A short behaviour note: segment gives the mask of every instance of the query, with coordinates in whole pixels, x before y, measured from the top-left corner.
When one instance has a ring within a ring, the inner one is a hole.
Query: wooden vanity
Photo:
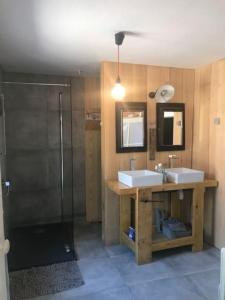
[[[150,262],[152,258],[152,252],[166,249],[179,247],[187,245],[192,245],[192,251],[199,251],[203,249],[204,198],[205,188],[213,188],[217,187],[218,183],[216,180],[204,180],[206,181],[195,183],[176,184],[174,183],[165,183],[161,185],[155,186],[135,188],[127,186],[117,181],[108,181],[108,188],[119,196],[120,204],[120,243],[129,247],[135,254],[137,263],[142,264]],[[181,190],[193,190],[192,203],[192,235],[190,236],[174,239],[168,239],[164,237],[155,239],[153,233],[153,203],[155,202],[153,199],[153,193],[178,191]],[[131,198],[135,199],[135,242],[129,238],[127,233],[128,229],[131,224]]]

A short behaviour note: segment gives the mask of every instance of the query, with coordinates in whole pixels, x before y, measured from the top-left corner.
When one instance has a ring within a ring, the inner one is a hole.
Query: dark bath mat
[[[56,264],[47,266],[39,267],[12,272],[9,273],[10,279],[10,286],[11,300],[19,300],[51,294],[59,293],[59,292],[78,287],[84,284],[79,268],[75,260],[68,262]]]

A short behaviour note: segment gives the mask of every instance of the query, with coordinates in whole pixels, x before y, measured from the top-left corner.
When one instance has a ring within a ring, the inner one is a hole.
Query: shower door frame
[[[58,104],[59,102],[59,113],[60,133],[60,155],[61,175],[60,173],[61,180],[60,184],[61,188],[61,221],[63,224],[64,220],[64,210],[63,206],[64,192],[64,159],[63,138],[63,98],[62,100],[63,93],[61,90],[58,95],[59,95]],[[27,85],[48,86],[67,87],[71,88],[71,84],[55,83],[34,82],[30,82],[10,81],[4,81],[3,84]],[[72,111],[71,96],[70,94],[71,114],[71,148],[72,146]],[[72,188],[72,209],[74,212],[73,203],[73,185]],[[73,181],[73,163],[72,165],[72,183]],[[5,126],[4,129],[5,131]],[[6,147],[5,150],[6,152]],[[72,214],[74,213],[73,211]]]
[[[60,179],[61,181],[61,221],[63,224],[64,220],[64,209],[63,205],[64,193],[64,157],[63,140],[63,107],[62,96],[63,94],[60,90],[59,95],[59,110],[60,128],[60,157],[61,163],[60,161],[61,169]]]
[[[10,299],[9,290],[8,270],[7,266],[7,262],[6,257],[7,253],[4,253],[4,250],[0,250],[0,298],[3,299]],[[3,201],[2,192],[2,188],[0,185],[0,248],[3,247],[5,239],[4,231],[4,227],[3,208]],[[0,181],[1,179],[1,168],[0,170]]]
[[[9,286],[8,268],[7,259],[7,255],[8,251],[4,251],[5,240],[6,236],[5,230],[6,228],[6,224],[4,224],[8,221],[4,217],[4,202],[9,200],[8,199],[8,193],[5,193],[5,176],[2,175],[2,166],[3,162],[5,165],[6,154],[6,148],[5,125],[5,115],[4,98],[4,94],[0,92],[0,98],[1,104],[0,102],[2,113],[2,136],[0,137],[2,140],[2,151],[0,154],[1,157],[0,162],[0,217],[0,298],[3,299],[10,299]],[[5,166],[4,167],[4,172],[5,170]],[[7,227],[8,229],[8,225],[7,223]],[[3,198],[6,197],[6,199]]]
[[[64,216],[65,209],[64,208],[64,204],[63,200],[65,199],[64,194],[65,189],[64,184],[65,183],[64,178],[64,137],[63,133],[64,125],[63,120],[64,122],[63,113],[64,112],[63,105],[63,96],[64,92],[61,90],[64,88],[69,88],[69,107],[70,107],[68,111],[70,115],[70,120],[71,128],[70,126],[71,134],[71,156],[73,152],[72,147],[73,147],[72,138],[72,110],[71,87],[71,83],[55,83],[35,82],[31,82],[9,81],[3,81],[3,84],[16,85],[25,85],[32,86],[30,85],[41,86],[55,86],[59,88],[58,95],[55,102],[59,104],[59,119],[60,137],[59,135],[60,143],[60,171],[59,169],[61,179],[60,182],[60,205],[61,211],[60,218],[60,222],[62,225],[66,223],[67,216]],[[73,164],[71,160],[71,209],[72,211],[69,217],[69,224],[71,222],[72,234],[74,230],[74,214],[73,191]],[[73,247],[68,249],[73,252],[73,255],[75,259],[74,240],[74,234],[71,240],[67,242],[72,242]],[[64,244],[65,249],[67,253],[68,248],[68,244]],[[73,161],[73,157],[72,155],[72,159]]]

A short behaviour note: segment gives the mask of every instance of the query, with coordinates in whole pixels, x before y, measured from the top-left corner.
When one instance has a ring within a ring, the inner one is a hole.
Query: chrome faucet
[[[137,159],[130,159],[130,170],[133,171],[135,170],[136,160]]]
[[[168,156],[169,162],[169,168],[173,168],[173,161],[174,159],[178,159],[178,158],[175,154],[171,154]]]

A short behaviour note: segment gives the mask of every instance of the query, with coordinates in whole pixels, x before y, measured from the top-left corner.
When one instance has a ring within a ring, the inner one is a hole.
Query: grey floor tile
[[[85,258],[105,258],[109,256],[107,252],[103,242],[101,238],[101,228],[100,224],[90,224],[82,223],[84,224],[79,224],[75,225],[74,233],[75,237],[75,246],[77,254],[80,259]]]
[[[134,254],[124,246],[114,245],[106,248],[101,240],[101,224],[89,224],[81,220],[75,223],[75,241],[76,249],[80,258],[78,262],[85,284],[78,288],[62,292],[56,295],[51,295],[32,299],[36,300],[115,300],[177,300],[216,300],[218,291],[219,275],[220,251],[212,247],[206,247],[204,251],[195,253],[191,253],[191,248],[187,247],[154,253],[152,263],[139,266],[136,264]]]
[[[71,296],[71,300],[73,299],[80,300],[132,300],[134,299],[129,289],[130,288],[124,287],[112,289],[108,289],[103,291],[82,296],[77,296],[79,297],[73,298]],[[70,300],[69,298],[66,300]]]
[[[121,283],[123,283],[121,276],[117,269],[114,265],[110,258],[101,258],[99,259],[81,259],[78,263],[80,269],[82,273],[85,283],[89,283],[101,281],[105,282],[108,287],[121,285]]]
[[[79,259],[85,258],[104,258],[108,257],[108,255],[106,251],[103,243],[101,240],[93,239],[88,239],[90,240],[82,241],[78,241],[75,245],[76,251]]]
[[[172,267],[168,264],[166,260],[164,259],[153,261],[151,263],[143,265],[137,265],[135,259],[134,254],[132,253],[126,253],[128,254],[118,255],[111,258],[112,262],[118,269],[126,284],[130,285],[135,284],[141,282],[152,280],[175,276],[175,273]]]
[[[92,239],[97,239],[101,240],[101,224],[99,223],[92,223],[87,224],[85,221],[81,220],[80,221],[79,223],[76,222],[74,226],[74,231],[75,241],[79,242],[84,240],[85,241],[91,238]]]
[[[216,248],[208,245],[205,249],[205,251],[207,254],[220,259],[220,254],[221,254],[219,249]]]
[[[83,286],[60,293],[65,300],[75,299],[79,296],[83,296],[97,293],[101,291],[104,291],[108,289],[124,287],[124,282],[119,272],[114,266],[109,258],[104,258],[100,259],[81,259],[78,263],[81,272],[85,283]]]
[[[220,270],[218,269],[214,269],[216,270],[211,270],[197,273],[189,275],[187,277],[196,287],[208,300],[214,300],[218,299],[218,292],[220,276]]]
[[[179,278],[169,278],[147,282],[141,283],[134,285],[130,288],[135,300],[204,300],[206,299],[195,287],[189,280],[184,277]]]
[[[206,270],[218,268],[220,264],[220,260],[218,256],[214,255],[207,250],[206,251],[196,252],[191,252],[191,251],[178,254],[166,258],[166,260],[177,274],[188,274]]]
[[[130,253],[131,251],[128,247],[121,245],[111,245],[113,246],[109,246],[105,247],[106,250],[109,256],[112,257],[123,254]]]

